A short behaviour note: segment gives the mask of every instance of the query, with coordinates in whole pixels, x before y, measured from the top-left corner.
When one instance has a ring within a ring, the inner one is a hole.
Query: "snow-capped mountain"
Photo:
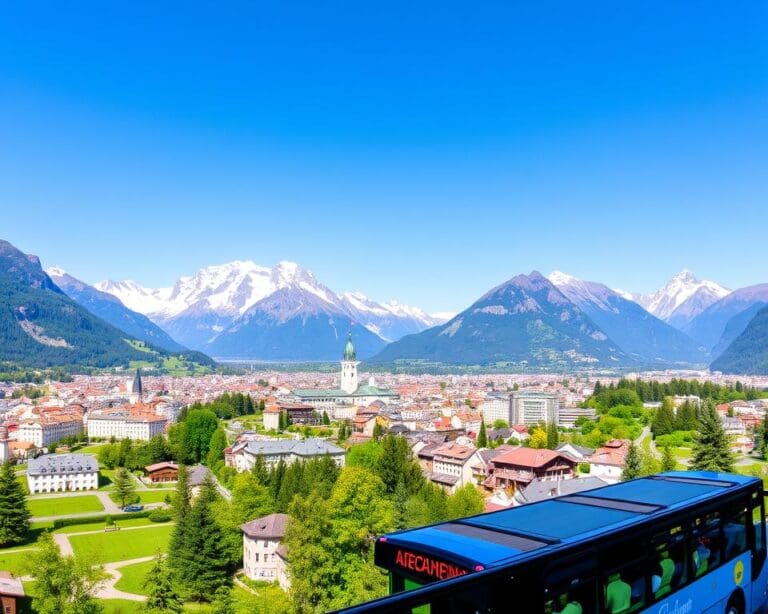
[[[280,299],[274,303],[293,317],[301,315],[333,314],[365,328],[383,341],[390,341],[441,323],[445,319],[431,316],[419,309],[394,302],[379,304],[358,293],[338,295],[317,280],[311,272],[285,260],[270,269],[247,259],[204,268],[191,276],[181,277],[172,287],[153,289],[143,287],[132,281],[103,281],[94,286],[100,290],[114,295],[132,309],[146,315],[180,342],[192,347],[216,353],[217,348],[233,348],[240,358],[261,358],[259,348],[254,346],[251,357],[241,344],[232,340],[244,326],[238,321],[260,304],[256,312],[266,310],[265,300],[279,293]],[[285,324],[285,318],[275,313],[274,306],[269,311],[270,322]],[[229,341],[215,341],[222,335]]]
[[[342,303],[350,313],[354,315],[358,322],[387,341],[393,341],[399,339],[408,334],[420,332],[425,329],[441,324],[450,319],[439,314],[431,315],[418,308],[400,304],[396,301],[390,301],[386,303],[377,303],[360,292],[346,292],[339,296]]]
[[[655,316],[679,328],[683,327],[699,314],[713,304],[729,294],[730,290],[712,281],[706,280],[699,280],[690,270],[684,269],[672,278],[669,282],[652,294],[642,295],[628,295]]]
[[[567,298],[577,306],[614,341],[629,355],[640,361],[652,364],[660,362],[675,363],[704,364],[705,354],[692,339],[682,332],[654,316],[637,303],[600,283],[582,280],[555,270],[547,277]]]

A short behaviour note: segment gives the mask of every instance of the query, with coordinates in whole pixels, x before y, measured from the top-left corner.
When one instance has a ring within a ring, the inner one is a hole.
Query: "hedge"
[[[149,517],[151,511],[145,510],[143,511],[112,515],[110,514],[105,514],[89,516],[83,516],[75,518],[64,518],[53,520],[53,530],[72,525],[87,524],[101,522],[105,522],[110,515],[113,521],[117,521],[130,518],[144,518]]]

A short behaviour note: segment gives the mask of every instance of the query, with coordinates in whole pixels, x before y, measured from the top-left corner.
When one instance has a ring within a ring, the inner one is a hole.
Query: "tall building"
[[[511,401],[509,393],[489,393],[480,405],[479,409],[482,414],[486,425],[492,425],[497,420],[502,420],[506,422],[510,425],[515,424],[512,420]]]
[[[341,365],[341,382],[340,386],[341,390],[348,394],[354,393],[358,388],[358,377],[357,368],[359,363],[356,358],[356,352],[352,340],[350,331],[345,348]]]
[[[517,425],[533,425],[543,422],[557,424],[559,420],[559,401],[557,395],[544,392],[518,392],[511,392],[510,398],[511,418],[510,424]]]
[[[141,376],[141,370],[137,369],[134,379],[127,382],[127,391],[129,395],[130,402],[133,403],[141,402],[143,399],[143,384]]]

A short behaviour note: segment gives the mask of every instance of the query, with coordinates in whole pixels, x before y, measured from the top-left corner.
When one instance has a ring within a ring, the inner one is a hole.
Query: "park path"
[[[68,534],[60,533],[54,533],[53,538],[60,551],[63,556],[74,556],[74,551],[69,540]]]
[[[104,570],[110,577],[98,585],[94,595],[96,598],[105,599],[121,599],[133,601],[145,601],[147,596],[131,593],[124,592],[115,588],[115,584],[119,581],[122,576],[119,569],[126,566],[152,561],[154,557],[151,556],[110,563],[104,565]]]

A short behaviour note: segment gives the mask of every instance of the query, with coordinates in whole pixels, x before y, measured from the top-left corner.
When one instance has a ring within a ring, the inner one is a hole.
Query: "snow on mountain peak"
[[[699,305],[707,305],[720,299],[729,294],[730,290],[712,281],[698,279],[689,269],[683,269],[672,278],[669,282],[652,294],[641,296],[639,302],[644,305],[649,312],[663,320],[667,320],[685,303],[695,295],[699,295]],[[696,309],[701,310],[701,306]]]
[[[555,286],[568,285],[582,281],[577,278],[558,270],[553,270],[547,277]]]
[[[46,273],[51,277],[62,277],[66,275],[66,271],[62,268],[58,266],[52,266],[46,269]]]

